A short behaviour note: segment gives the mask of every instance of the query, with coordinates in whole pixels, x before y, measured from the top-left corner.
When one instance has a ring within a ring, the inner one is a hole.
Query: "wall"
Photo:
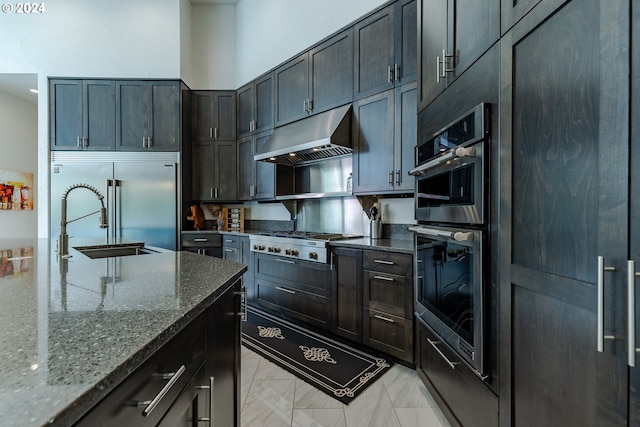
[[[236,88],[241,86],[314,44],[327,36],[344,27],[386,2],[386,0],[305,0],[241,0],[236,7]]]
[[[34,186],[37,186],[38,178],[37,163],[37,140],[38,134],[37,129],[38,125],[37,104],[33,102],[29,102],[4,92],[0,91],[0,154],[0,170],[27,172],[34,174]],[[34,210],[26,211],[10,211],[4,210],[0,211],[0,237],[6,238],[27,237],[37,237],[37,211],[38,205],[37,200],[34,206]]]
[[[0,13],[0,39],[2,43],[2,53],[0,57],[0,73],[38,73],[38,87],[48,88],[47,76],[60,76],[126,78],[179,78],[181,71],[181,45],[188,45],[180,34],[181,12],[186,6],[178,0],[113,0],[108,2],[100,0],[58,0],[45,3],[46,11],[41,14]],[[48,90],[41,90],[38,99],[38,146],[37,150],[39,178],[37,192],[38,237],[47,237],[49,233],[48,178]]]
[[[180,0],[180,76],[184,82],[188,85],[193,81],[192,41],[192,8],[190,0]]]

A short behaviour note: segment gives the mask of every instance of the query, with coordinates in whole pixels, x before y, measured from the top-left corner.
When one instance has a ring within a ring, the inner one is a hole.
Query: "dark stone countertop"
[[[151,355],[202,312],[231,286],[246,270],[246,265],[193,253],[162,250],[158,253],[114,258],[91,259],[70,247],[70,259],[59,259],[49,239],[0,239],[0,288],[4,296],[0,301],[0,372],[2,379],[0,390],[0,426],[70,425],[106,395]],[[88,243],[74,238],[70,246]]]

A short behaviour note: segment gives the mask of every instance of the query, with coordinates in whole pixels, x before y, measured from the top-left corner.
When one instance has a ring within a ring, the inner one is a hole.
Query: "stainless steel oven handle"
[[[456,241],[474,241],[474,236],[473,232],[469,232],[457,231],[453,232],[422,227],[409,227],[408,230],[419,234],[435,237],[452,239]]]
[[[611,340],[615,339],[615,336],[611,335],[604,335],[604,273],[616,271],[615,267],[605,267],[604,262],[604,256],[598,256],[598,272],[597,270],[598,277],[597,300],[597,352],[604,352],[604,339]]]
[[[437,344],[440,344],[440,341],[432,341],[431,339],[427,338],[427,340],[431,345],[437,352],[445,361],[451,368],[451,369],[455,369],[456,367],[460,362],[453,362],[448,359],[437,346]]]
[[[425,173],[429,170],[446,162],[453,159],[463,157],[476,157],[476,147],[458,147],[448,151],[442,155],[427,162],[409,171],[409,175],[417,176]]]

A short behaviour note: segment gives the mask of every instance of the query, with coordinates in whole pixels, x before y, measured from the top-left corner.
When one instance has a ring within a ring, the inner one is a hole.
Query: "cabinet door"
[[[363,315],[362,304],[362,249],[336,248],[332,254],[333,259],[332,284],[332,332],[356,342],[362,342]]]
[[[250,83],[237,90],[237,129],[238,137],[241,138],[247,135],[250,135],[253,129],[254,112],[255,108],[254,101],[255,97],[254,92],[254,85]]]
[[[214,115],[213,108],[214,110],[213,91],[193,91],[191,96],[192,100],[192,139],[196,141],[209,140],[213,140]]]
[[[255,191],[255,173],[256,163],[253,158],[253,137],[250,135],[243,138],[238,141],[238,200],[251,200]]]
[[[192,145],[192,195],[195,200],[214,200],[214,195],[215,182],[214,175],[214,144],[211,142],[194,142]]]
[[[395,146],[394,159],[395,167],[394,190],[413,192],[415,184],[415,178],[408,173],[415,165],[415,156],[414,151],[417,141],[417,95],[416,82],[403,85],[395,90]]]
[[[218,200],[233,201],[237,199],[237,145],[236,141],[215,141],[214,165],[215,165],[214,171],[215,177],[214,198]]]
[[[356,126],[353,126],[353,142],[354,146],[353,163],[353,193],[370,194],[381,191],[386,192],[393,190],[394,172],[393,156],[394,152],[394,91],[390,90],[354,102],[353,109]]]
[[[203,362],[194,376],[179,395],[165,414],[157,427],[192,427],[198,423],[194,421],[208,417],[210,402],[209,394],[211,393],[210,388],[214,383],[207,377],[205,363]]]
[[[311,74],[309,91],[311,100],[310,111],[315,114],[352,101],[353,85],[353,51],[352,28],[338,34],[309,52]]]
[[[417,0],[403,0],[396,3],[395,56],[395,60],[394,79],[396,83],[405,84],[416,80],[417,70]]]
[[[447,27],[449,0],[417,0],[418,4],[418,76],[419,81],[418,94],[418,111],[421,111],[437,97],[447,87],[447,79],[441,75],[443,67],[442,60],[443,50],[451,49],[447,42]]]
[[[83,125],[84,145],[86,150],[115,150],[116,120],[115,97],[115,82],[110,80],[85,80],[83,83],[83,108],[84,112]]]
[[[236,140],[236,95],[235,91],[214,91],[214,105],[213,109],[214,117],[214,128],[213,133],[214,139],[227,140]]]
[[[626,261],[628,256],[629,204],[629,139],[629,1],[601,2],[597,0],[572,1],[566,3],[538,26],[534,16],[528,14],[502,39],[501,78],[501,188],[500,227],[501,240],[500,265],[501,337],[508,338],[501,342],[502,384],[511,384],[500,392],[500,416],[505,425],[529,426],[552,425],[613,426],[627,425],[627,396],[628,378],[626,360]],[[604,334],[616,336],[614,340],[604,340],[603,352],[597,351],[598,297],[598,256],[605,256],[605,265],[616,267],[616,272],[604,272]]]
[[[117,124],[116,144],[118,150],[137,151],[146,150],[146,139],[149,135],[147,130],[149,126],[149,98],[147,81],[116,81],[116,102]]]
[[[240,406],[240,307],[240,290],[241,283],[239,279],[232,287],[218,298],[207,312],[207,340],[206,338],[208,376],[213,379],[213,426],[239,426]]]
[[[395,19],[394,6],[390,5],[363,20],[354,26],[354,39],[355,43],[354,60],[354,95],[355,99],[391,88],[394,84],[393,79],[393,70],[395,59],[394,43]]]
[[[255,99],[254,103],[255,107],[253,130],[255,132],[261,132],[273,129],[274,125],[274,80],[273,73],[270,73],[257,79],[254,86]]]
[[[510,29],[514,25],[534,7],[543,0],[519,0],[517,1],[508,1],[502,2],[501,9],[501,32],[504,33]]]
[[[149,87],[149,100],[150,106],[148,124],[149,122],[148,136],[150,139],[147,144],[147,149],[153,151],[178,151],[180,140],[180,86],[178,81],[153,81],[148,83]]]
[[[50,115],[50,150],[82,150],[83,124],[83,84],[82,80],[56,80],[52,79],[49,83]]]
[[[276,93],[276,110],[275,125],[279,126],[307,116],[308,115],[307,106],[309,95],[308,91],[309,85],[309,67],[308,52],[307,52],[281,66],[275,71]]]
[[[258,200],[273,199],[275,196],[276,165],[270,162],[259,161],[255,162],[255,192],[253,198]],[[272,133],[272,131],[267,131],[255,136],[254,141],[254,152],[257,152],[267,141]]]

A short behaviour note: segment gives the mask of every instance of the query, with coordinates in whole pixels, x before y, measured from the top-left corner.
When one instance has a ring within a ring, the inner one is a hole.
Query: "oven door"
[[[486,142],[483,140],[472,145],[452,150],[446,160],[433,162],[416,171],[415,208],[416,219],[421,222],[440,222],[478,225],[485,224],[485,197],[484,190],[485,168],[485,146]]]
[[[410,228],[415,234],[415,314],[424,321],[480,376],[484,376],[484,340],[483,310],[484,306],[483,253],[485,234],[480,230],[444,228],[418,225]]]

